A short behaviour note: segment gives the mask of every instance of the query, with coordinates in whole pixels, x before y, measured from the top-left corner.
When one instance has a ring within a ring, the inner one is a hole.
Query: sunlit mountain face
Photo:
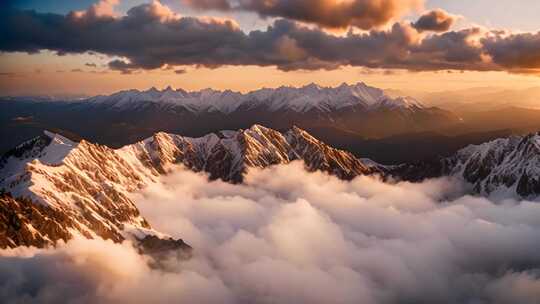
[[[540,40],[537,1],[523,0],[507,3],[431,0],[379,0],[171,1],[86,0],[82,1],[3,1],[0,12],[0,303],[367,303],[540,304]]]

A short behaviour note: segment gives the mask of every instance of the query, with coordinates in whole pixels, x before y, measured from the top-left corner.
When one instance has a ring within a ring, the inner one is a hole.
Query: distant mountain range
[[[534,109],[540,110],[540,87],[532,87],[523,89],[490,87],[477,87],[468,89],[454,90],[449,90],[434,92],[429,92],[415,91],[413,87],[409,90],[384,90],[390,96],[401,96],[408,95],[420,100],[426,105],[438,107],[455,112],[460,114],[464,112],[492,111],[512,107],[516,107]]]
[[[412,98],[397,97],[393,98],[386,95],[383,90],[368,86],[363,83],[352,85],[343,84],[337,88],[323,87],[313,84],[298,88],[292,87],[280,87],[276,89],[265,88],[245,94],[229,90],[221,91],[210,89],[205,89],[200,91],[190,92],[181,89],[175,90],[169,87],[161,91],[154,88],[145,91],[133,90],[123,91],[107,96],[98,96],[87,99],[86,102],[96,106],[102,106],[121,111],[139,110],[153,105],[180,112],[187,111],[199,114],[218,112],[225,114],[230,114],[237,111],[248,111],[252,109],[263,109],[270,112],[291,112],[304,113],[312,111],[323,113],[331,113],[344,108],[359,107],[366,111],[383,108],[416,109],[424,108],[423,104]]]
[[[431,162],[418,162],[393,166],[384,166],[370,160],[358,158],[348,152],[328,146],[297,126],[283,133],[255,124],[250,129],[235,131],[222,131],[197,138],[161,133],[136,143],[115,149],[85,141],[75,142],[60,135],[48,132],[16,147],[0,159],[0,212],[1,222],[0,233],[7,236],[0,247],[14,247],[22,245],[44,246],[79,235],[88,238],[98,237],[119,242],[127,238],[143,244],[151,243],[154,250],[157,242],[162,242],[164,247],[176,246],[188,250],[189,246],[180,240],[173,240],[157,231],[143,218],[130,198],[129,194],[159,181],[159,176],[171,171],[178,164],[195,171],[207,172],[212,179],[220,179],[234,183],[242,182],[244,173],[250,168],[264,168],[297,160],[303,161],[308,170],[320,170],[346,180],[361,175],[375,175],[385,179],[418,181],[429,177],[450,176],[460,179],[469,184],[476,194],[535,199],[540,195],[540,134],[506,138],[463,149],[450,157]]]
[[[193,92],[169,88],[158,90],[154,88],[145,91],[129,90],[106,96],[66,100],[49,97],[0,97],[0,153],[5,152],[17,144],[39,135],[46,129],[78,140],[82,139],[116,148],[147,138],[158,132],[164,132],[195,137],[222,130],[246,129],[257,123],[281,131],[297,126],[335,147],[349,151],[358,157],[367,157],[384,164],[396,164],[421,160],[430,160],[451,155],[465,146],[512,135],[520,135],[540,130],[540,110],[517,108],[487,109],[483,111],[466,111],[465,107],[457,113],[426,105],[410,97],[392,97],[380,89],[359,83],[352,85],[345,84],[334,88],[323,87],[313,84],[298,88],[286,87],[259,90],[244,94],[231,91],[220,91],[209,89]]]
[[[460,123],[460,118],[450,112],[436,108],[426,107],[416,100],[408,97],[391,98],[379,89],[360,83],[353,85],[344,85],[334,88],[325,88],[313,84],[299,88],[285,87],[274,89],[262,89],[245,94],[229,91],[206,90],[191,92],[169,88],[161,91],[153,88],[146,91],[131,90],[119,92],[112,95],[65,101],[49,98],[39,98],[21,97],[0,99],[0,124],[5,133],[19,138],[1,144],[4,151],[21,141],[40,134],[43,129],[54,130],[111,146],[119,147],[150,136],[159,131],[195,137],[222,130],[248,128],[254,124],[260,124],[282,131],[298,126],[317,134],[316,129],[332,128],[353,134],[356,138],[376,139],[395,135],[436,130]]]

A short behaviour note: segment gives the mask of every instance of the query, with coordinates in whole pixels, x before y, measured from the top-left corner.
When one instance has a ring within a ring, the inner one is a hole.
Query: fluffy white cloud
[[[188,261],[167,260],[165,269],[153,269],[129,244],[76,240],[54,250],[21,249],[1,252],[0,265],[0,297],[14,301],[51,302],[72,300],[77,303],[106,302],[144,303],[149,302],[254,303],[538,303],[540,280],[540,205],[530,202],[501,201],[496,204],[483,198],[464,196],[458,183],[445,179],[430,180],[419,184],[404,183],[388,184],[365,176],[346,183],[322,173],[307,173],[299,162],[289,165],[248,172],[245,184],[233,185],[218,181],[208,182],[204,175],[179,170],[135,197],[142,214],[159,230],[184,239],[195,248],[194,257]],[[71,292],[62,291],[69,286]]]

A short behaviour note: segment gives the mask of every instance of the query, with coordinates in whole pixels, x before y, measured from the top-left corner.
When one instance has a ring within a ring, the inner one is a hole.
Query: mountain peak
[[[225,114],[229,114],[242,107],[262,107],[271,111],[277,111],[284,110],[302,113],[314,110],[327,113],[347,107],[359,106],[364,107],[376,107],[409,108],[413,104],[418,107],[422,107],[420,103],[414,101],[410,98],[393,98],[386,96],[382,90],[369,86],[359,81],[355,86],[344,83],[337,87],[323,87],[315,83],[311,83],[302,87],[282,87],[275,89],[262,89],[243,94],[229,90],[221,91],[208,88],[198,91],[188,92],[180,89],[174,90],[169,85],[165,90],[161,91],[153,87],[146,91],[141,92],[132,90],[119,92],[108,96],[101,96],[88,99],[89,103],[96,102],[105,105],[109,105],[117,109],[127,109],[138,108],[145,103],[155,103],[184,108],[190,111],[199,113],[217,111]]]
[[[312,83],[309,84],[302,87],[301,89],[305,90],[318,91],[322,88],[322,87],[317,84],[316,84],[312,82]]]
[[[259,124],[255,124],[253,125],[248,129],[249,131],[258,132],[266,132],[270,129],[263,126]]]
[[[470,184],[475,193],[496,198],[520,197],[525,198],[534,198],[540,196],[540,134],[530,134],[523,136],[513,136],[498,139],[478,145],[470,145],[460,150],[452,156],[443,159],[437,164],[422,164],[419,168],[423,172],[415,172],[420,175],[430,172],[439,172],[434,176],[447,175],[459,178]],[[397,171],[403,169],[407,170],[416,166],[402,165],[396,167]],[[404,174],[397,172],[397,176]]]
[[[285,133],[288,134],[295,134],[303,136],[307,136],[312,137],[308,132],[301,128],[295,125],[290,129],[290,130]]]
[[[338,88],[346,88],[350,86],[345,82],[342,82]]]
[[[75,146],[76,144],[75,142],[57,133],[52,132],[44,129],[43,134],[46,136],[50,138],[53,142],[64,145]]]
[[[295,160],[303,160],[308,170],[320,170],[348,180],[358,175],[380,173],[376,169],[368,167],[350,153],[332,148],[314,138],[296,126],[284,134],[256,123],[246,130],[223,131],[198,138],[192,138],[160,132],[147,139],[116,150],[84,141],[76,143],[58,134],[47,131],[42,135],[19,146],[17,151],[5,155],[0,162],[0,176],[6,177],[0,181],[0,188],[6,191],[8,197],[0,196],[0,204],[22,213],[19,219],[24,222],[28,231],[36,231],[22,238],[16,233],[9,236],[9,246],[27,245],[42,246],[49,245],[61,239],[65,241],[76,236],[89,238],[98,237],[118,242],[134,237],[139,240],[154,235],[159,235],[140,214],[130,198],[130,194],[158,181],[159,175],[165,174],[180,164],[192,170],[207,172],[211,179],[221,179],[231,182],[241,182],[245,172],[251,168],[265,168],[272,165],[287,164]],[[22,210],[32,210],[32,217],[27,217]]]

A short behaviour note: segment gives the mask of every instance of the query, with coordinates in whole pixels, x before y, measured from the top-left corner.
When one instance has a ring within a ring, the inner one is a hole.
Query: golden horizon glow
[[[50,52],[30,55],[22,53],[3,54],[0,58],[0,64],[3,68],[0,84],[1,95],[39,95],[80,94],[87,95],[108,94],[125,89],[147,89],[151,87],[163,88],[170,86],[187,90],[197,90],[208,88],[223,90],[227,89],[243,92],[250,91],[265,87],[294,86],[302,86],[313,82],[323,86],[337,86],[344,82],[350,84],[362,81],[370,85],[386,89],[432,92],[484,87],[523,89],[540,86],[540,77],[522,74],[510,74],[506,72],[461,72],[457,71],[421,72],[412,72],[397,70],[371,70],[355,67],[346,67],[329,71],[301,71],[285,72],[273,67],[243,66],[225,66],[214,69],[190,67],[174,67],[126,74],[110,71],[104,66],[109,58],[104,56],[87,54],[58,56]],[[184,74],[177,74],[174,70],[185,70]],[[89,67],[86,63],[97,65]]]

